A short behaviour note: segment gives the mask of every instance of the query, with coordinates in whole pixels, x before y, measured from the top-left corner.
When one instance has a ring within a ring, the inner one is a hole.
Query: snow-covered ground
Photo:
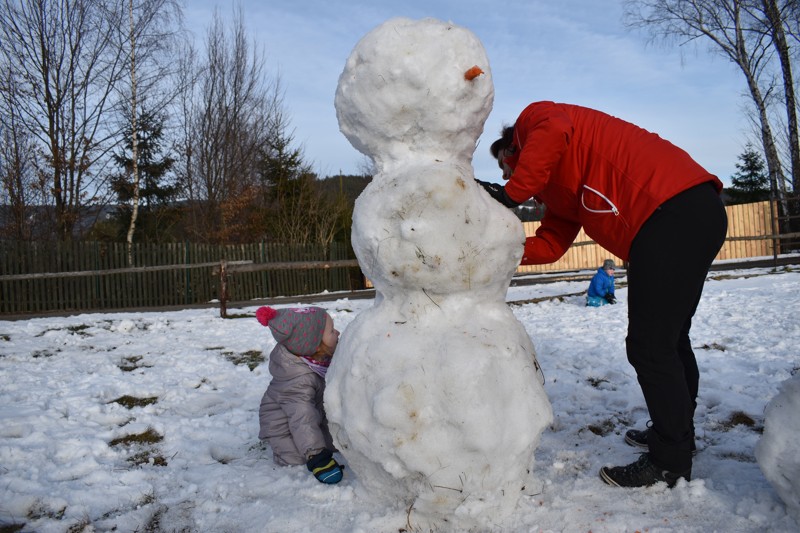
[[[362,490],[351,469],[339,485],[321,485],[302,467],[275,467],[269,449],[258,442],[257,406],[270,378],[264,359],[275,341],[253,317],[257,304],[237,311],[248,317],[221,320],[217,309],[156,313],[93,314],[22,321],[0,321],[0,527],[3,531],[70,532],[90,531],[315,532],[411,532],[403,504],[378,504]],[[696,419],[699,452],[694,463],[693,480],[670,490],[661,484],[647,489],[619,489],[605,485],[596,474],[602,465],[631,463],[638,456],[621,438],[628,427],[643,428],[648,418],[636,379],[625,357],[626,297],[625,277],[618,279],[618,305],[587,309],[581,296],[565,296],[583,291],[589,282],[562,282],[509,288],[508,301],[534,341],[556,420],[544,433],[536,454],[536,480],[513,514],[498,524],[494,531],[566,531],[797,532],[799,527],[762,473],[753,454],[763,423],[764,407],[785,380],[800,370],[800,272],[795,266],[772,274],[768,268],[712,273],[694,322],[693,340],[701,371],[701,387]],[[324,304],[341,331],[373,301],[342,299]]]

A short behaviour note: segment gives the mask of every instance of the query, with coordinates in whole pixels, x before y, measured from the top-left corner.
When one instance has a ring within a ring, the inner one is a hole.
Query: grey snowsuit
[[[289,465],[304,465],[310,457],[326,448],[335,451],[329,430],[323,404],[323,396],[325,388],[325,380],[317,374],[299,357],[293,354],[283,344],[278,344],[270,354],[269,369],[272,379],[261,401],[259,412],[260,426],[259,439],[267,439],[272,449],[275,463],[282,466]]]

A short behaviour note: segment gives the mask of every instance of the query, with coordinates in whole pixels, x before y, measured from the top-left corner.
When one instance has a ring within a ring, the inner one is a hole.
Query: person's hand
[[[504,186],[496,183],[487,182],[476,179],[474,180],[483,187],[487,191],[490,196],[508,208],[517,208],[521,203],[516,202],[509,197],[506,192]]]
[[[614,304],[616,303],[616,299],[613,293],[607,293],[604,297],[606,301],[610,304]]]

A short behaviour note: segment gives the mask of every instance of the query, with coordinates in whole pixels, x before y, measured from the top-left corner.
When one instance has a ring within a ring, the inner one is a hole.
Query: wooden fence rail
[[[225,319],[227,315],[227,303],[229,299],[228,286],[229,274],[237,273],[283,270],[326,269],[348,267],[359,268],[358,260],[342,260],[340,261],[321,261],[301,262],[256,264],[241,262],[234,264],[223,261],[220,263],[219,267],[215,267],[212,273],[219,276],[220,310],[220,316]]]
[[[716,258],[718,260],[768,256],[773,255],[775,242],[777,237],[785,238],[792,235],[773,235],[771,212],[768,200],[756,203],[735,205],[726,207],[729,223],[726,241]],[[566,270],[578,270],[598,268],[605,259],[614,259],[618,264],[622,262],[621,258],[615,256],[590,239],[582,228],[572,246],[564,256],[556,262],[548,265],[537,265],[519,266],[517,273],[536,273]],[[533,236],[541,222],[527,222],[523,224],[527,236]]]
[[[134,247],[135,266],[127,265],[127,249],[124,243],[73,242],[69,243],[0,241],[0,314],[115,309],[184,305],[234,298],[238,300],[362,289],[364,280],[355,260],[348,258],[349,250],[337,242],[328,249],[311,246],[284,246],[267,243],[227,246],[180,243],[158,245],[140,244]],[[796,233],[774,235],[769,201],[726,207],[729,220],[728,238],[716,259],[729,259],[769,256],[780,252],[780,240],[800,235]],[[595,269],[607,258],[622,261],[592,241],[581,230],[574,244],[560,260],[550,265],[520,266],[517,273],[546,272]],[[523,223],[527,235],[533,235],[539,222]],[[224,286],[220,274],[222,262],[227,270]]]
[[[0,281],[13,281],[39,279],[49,279],[79,277],[148,272],[167,271],[186,269],[191,269],[211,267],[215,268],[219,266],[219,262],[213,262],[209,263],[201,263],[185,265],[166,265],[146,267],[135,267],[115,269],[51,273],[16,274],[14,275],[0,275]],[[227,265],[250,264],[253,262],[248,260],[245,261],[238,261],[228,262]]]
[[[125,243],[99,243],[89,242],[55,243],[0,241],[0,314],[38,313],[52,311],[72,311],[189,305],[217,300],[219,296],[218,278],[211,271],[225,259],[230,266],[245,263],[276,264],[317,260],[339,261],[348,259],[349,250],[343,244],[335,243],[327,249],[317,246],[284,246],[271,243],[225,246],[183,243],[159,245],[140,244],[134,247],[135,265],[128,267]],[[240,300],[273,296],[288,296],[362,288],[357,285],[360,275],[351,272],[352,268],[338,267],[326,271],[290,269],[244,272],[231,280],[227,290]]]

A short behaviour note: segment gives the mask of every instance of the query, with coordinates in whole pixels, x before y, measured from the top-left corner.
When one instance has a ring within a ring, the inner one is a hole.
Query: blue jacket
[[[600,267],[594,276],[591,281],[588,291],[588,297],[591,298],[593,297],[604,298],[607,293],[614,295],[615,286],[614,277],[613,275],[608,275],[602,267]]]

